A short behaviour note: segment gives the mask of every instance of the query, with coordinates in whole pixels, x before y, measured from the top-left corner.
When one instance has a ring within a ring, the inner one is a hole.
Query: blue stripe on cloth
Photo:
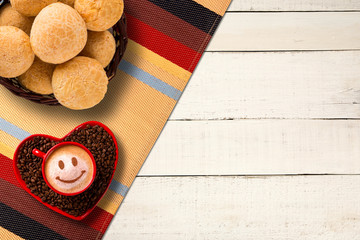
[[[128,187],[115,180],[113,180],[110,185],[109,189],[110,189],[115,192],[119,194],[124,197],[125,197],[129,189]]]
[[[1,130],[20,140],[22,140],[30,136],[31,134],[5,120],[1,118],[0,119],[0,130]]]
[[[0,119],[0,130],[1,130],[18,139],[21,141],[30,136],[31,134],[5,120],[1,118]],[[125,196],[129,189],[128,187],[115,180],[114,180],[111,182],[110,189],[124,197],[126,197]]]
[[[182,93],[181,91],[177,89],[157,78],[139,68],[132,64],[124,60],[122,60],[119,66],[119,69],[130,75],[135,78],[153,88],[160,92],[177,101],[178,101]]]

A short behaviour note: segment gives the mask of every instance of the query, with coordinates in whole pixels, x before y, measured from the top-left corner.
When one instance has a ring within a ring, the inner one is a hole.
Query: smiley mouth
[[[72,180],[63,180],[59,178],[61,177],[57,176],[56,179],[64,183],[73,183],[77,181],[83,176],[86,171],[84,170],[82,171],[80,176]]]

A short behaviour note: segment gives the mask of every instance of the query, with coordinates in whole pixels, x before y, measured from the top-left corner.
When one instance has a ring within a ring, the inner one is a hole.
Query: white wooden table
[[[244,240],[283,239],[328,239],[355,240],[360,238],[360,0],[234,0],[231,6],[173,114],[105,236],[107,240],[124,239],[240,239]]]

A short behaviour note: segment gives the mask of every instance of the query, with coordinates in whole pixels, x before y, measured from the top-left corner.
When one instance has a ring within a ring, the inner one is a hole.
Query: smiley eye
[[[64,169],[64,163],[61,159],[58,163],[60,169]]]
[[[73,166],[77,166],[78,162],[76,158],[74,157],[73,156],[72,161]]]

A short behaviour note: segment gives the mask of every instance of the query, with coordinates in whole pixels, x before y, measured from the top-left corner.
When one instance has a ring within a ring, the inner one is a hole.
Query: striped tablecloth
[[[15,96],[1,86],[0,90],[0,239],[100,239],[103,235],[160,133],[184,89],[201,56],[215,31],[231,0],[125,0],[125,10],[128,21],[129,45],[116,77],[109,85],[109,91],[104,101],[93,109],[82,111],[74,111],[59,107],[39,105]],[[91,215],[82,221],[74,221],[48,209],[34,199],[21,188],[14,175],[11,160],[15,149],[21,140],[32,134],[39,133],[61,137],[78,125],[89,120],[100,121],[110,127],[118,139],[120,151],[118,168],[109,190]]]

